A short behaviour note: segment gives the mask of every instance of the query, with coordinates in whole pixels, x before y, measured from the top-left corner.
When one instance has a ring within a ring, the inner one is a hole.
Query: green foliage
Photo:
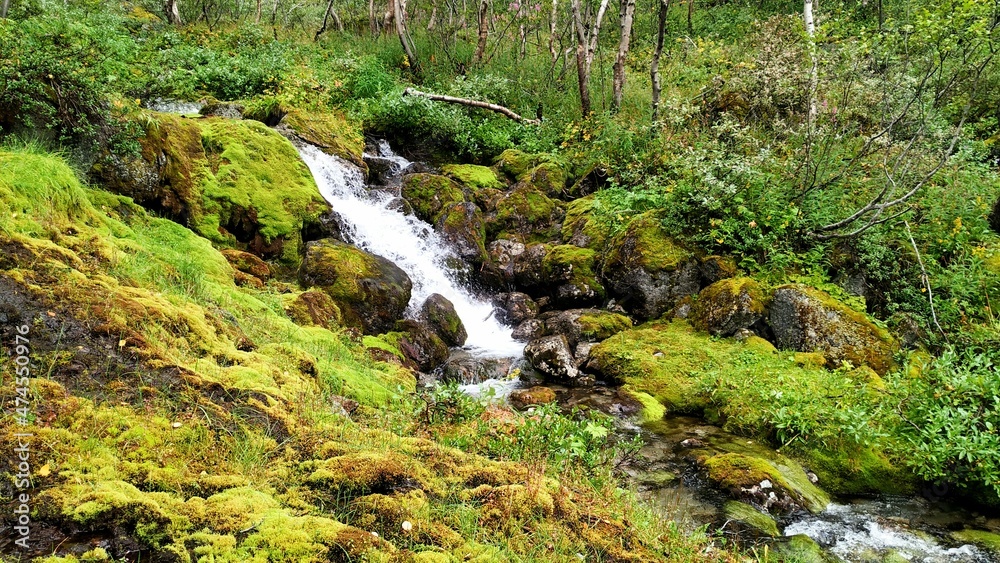
[[[907,383],[906,401],[902,404],[907,423],[901,430],[906,439],[904,445],[909,463],[920,476],[929,481],[952,483],[971,493],[988,493],[981,500],[991,499],[995,504],[1000,496],[1000,383],[996,375],[1000,355],[995,340],[957,348],[949,347],[926,367],[921,377]]]

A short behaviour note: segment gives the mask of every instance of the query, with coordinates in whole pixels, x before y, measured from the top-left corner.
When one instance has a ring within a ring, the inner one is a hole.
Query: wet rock
[[[597,309],[572,309],[545,315],[545,325],[547,333],[565,336],[571,348],[575,348],[579,342],[599,342],[606,339],[619,332],[632,328],[632,322],[629,318],[622,315]]]
[[[435,228],[451,246],[462,259],[472,264],[481,264],[489,259],[485,247],[485,226],[482,214],[477,206],[470,202],[457,202],[444,207],[438,217]]]
[[[776,458],[774,462],[762,457],[738,453],[722,453],[705,459],[701,462],[706,471],[709,480],[735,498],[748,502],[765,509],[785,513],[803,508],[815,513],[821,512],[830,502],[829,496],[814,485],[808,478],[802,468],[793,462],[783,463]]]
[[[390,187],[400,185],[400,176],[402,171],[398,162],[383,156],[365,154],[363,158],[368,167],[368,182],[373,185]]]
[[[551,388],[540,386],[536,386],[528,389],[518,389],[511,392],[509,399],[510,403],[519,410],[523,410],[527,407],[555,402],[556,398],[555,392]]]
[[[590,353],[595,343],[591,342],[579,342],[574,349],[574,365],[579,368],[587,363],[590,357]]]
[[[423,372],[430,372],[445,362],[449,356],[448,346],[427,323],[419,321],[405,320],[397,322],[396,331],[405,333],[399,338],[399,348],[406,358],[410,360]]]
[[[789,537],[775,546],[775,550],[787,561],[794,561],[804,563],[828,563],[838,560],[826,555],[821,547],[815,540],[804,534],[798,534]]]
[[[510,358],[480,358],[461,350],[457,350],[452,352],[447,361],[435,371],[439,379],[448,382],[455,382],[461,384],[477,384],[490,379],[499,380],[506,378],[514,367],[513,362]]]
[[[539,309],[538,305],[526,294],[518,292],[511,292],[498,294],[494,298],[494,304],[496,308],[497,319],[501,322],[505,324],[516,326],[529,319],[533,319],[537,316]]]
[[[243,119],[244,105],[230,102],[215,102],[204,105],[198,112],[205,117],[217,117],[231,119]]]
[[[307,111],[291,108],[281,119],[280,126],[289,128],[299,139],[317,147],[327,154],[334,155],[358,166],[365,172],[368,167],[363,158],[364,140],[359,127],[348,122],[344,115],[336,111],[324,112],[313,110]]]
[[[737,532],[746,531],[755,536],[777,537],[780,535],[775,520],[769,515],[761,512],[752,506],[738,501],[727,501],[723,508],[724,517],[731,523],[738,524],[735,527]]]
[[[493,206],[494,210],[488,214],[486,221],[487,235],[491,238],[506,238],[515,239],[525,242],[532,240],[549,240],[555,232],[555,226],[562,218],[564,211],[561,205],[530,185],[518,184],[512,191],[502,194]]]
[[[694,326],[717,336],[730,336],[742,329],[746,329],[759,320],[765,313],[766,302],[764,292],[758,283],[750,278],[731,278],[716,282],[701,291],[691,310],[691,321]]]
[[[542,269],[543,262],[548,250],[548,246],[544,244],[535,244],[527,245],[523,243],[506,239],[499,239],[489,245],[489,255],[498,272],[503,283],[521,288],[530,288],[539,286],[543,282]]]
[[[341,311],[331,297],[323,291],[311,290],[302,293],[295,297],[286,307],[286,314],[297,324],[304,326],[321,326],[328,329],[333,329],[340,325],[342,321]]]
[[[680,446],[684,448],[701,448],[706,446],[705,442],[696,438],[690,438],[684,440],[680,442]]]
[[[519,324],[512,332],[512,338],[518,341],[527,342],[541,337],[546,334],[545,322],[538,319],[528,319]]]
[[[525,348],[524,353],[526,358],[534,368],[549,378],[566,383],[572,383],[581,375],[576,367],[568,342],[564,335],[542,337],[529,342]]]
[[[737,276],[737,267],[731,258],[713,255],[701,259],[699,265],[699,272],[701,276],[703,285],[710,285],[724,279],[735,277]]]
[[[800,285],[786,285],[775,290],[769,314],[769,323],[774,332],[778,348],[809,352],[820,352],[836,366],[847,360],[855,366],[867,365],[882,376],[894,366],[893,355],[899,346],[888,332],[870,321],[866,316],[837,301],[825,292]]]
[[[464,345],[467,338],[467,332],[461,319],[456,312],[453,304],[446,298],[436,293],[429,296],[421,306],[421,319],[427,323],[441,338],[447,345],[456,347]]]
[[[392,329],[396,321],[401,318],[409,301],[412,283],[404,271],[388,260],[334,239],[324,239],[308,243],[306,247],[306,254],[299,271],[299,279],[304,287],[318,287],[328,294],[340,308],[345,325],[359,327],[367,334],[380,334]]]
[[[434,224],[443,210],[451,205],[464,201],[464,196],[460,186],[450,179],[440,175],[424,173],[404,175],[401,192],[401,196],[412,206],[417,217],[429,223]]]
[[[553,296],[557,306],[578,306],[592,304],[603,300],[606,291],[594,272],[596,254],[593,250],[570,245],[558,245],[548,249],[542,261],[543,283],[549,287],[554,287]]]
[[[625,230],[610,241],[604,264],[605,280],[610,289],[619,297],[621,303],[629,312],[642,319],[653,319],[672,309],[677,302],[684,297],[698,292],[700,288],[699,266],[690,253],[678,245],[663,229],[659,217],[652,212],[647,212],[633,219]]]

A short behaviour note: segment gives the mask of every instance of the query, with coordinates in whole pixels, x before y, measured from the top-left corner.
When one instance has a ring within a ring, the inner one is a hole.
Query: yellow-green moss
[[[643,423],[648,423],[660,420],[666,415],[666,407],[652,396],[646,393],[633,390],[630,386],[626,385],[621,388],[622,390],[640,403],[642,407],[639,414],[640,421]]]
[[[576,199],[568,204],[561,232],[563,242],[597,250],[603,249],[611,235],[611,228],[609,224],[598,220],[594,217],[594,211],[599,208],[601,204],[593,194],[585,197]]]
[[[979,530],[965,529],[958,531],[952,532],[951,536],[955,541],[974,544],[983,548],[996,554],[1000,554],[1000,534],[993,532]]]
[[[450,164],[442,167],[442,172],[448,176],[464,185],[474,192],[485,189],[502,189],[506,186],[498,179],[493,169],[484,166],[467,164]]]
[[[416,215],[427,222],[434,223],[441,212],[447,206],[464,201],[464,196],[460,186],[448,177],[433,174],[420,173],[407,175],[403,180],[401,195],[413,208]]]
[[[575,286],[580,291],[584,293],[593,293],[593,299],[602,299],[605,294],[605,289],[598,279],[594,271],[596,254],[593,250],[570,245],[558,245],[550,248],[542,260],[542,275],[547,279],[557,283],[567,283]]]
[[[360,127],[349,122],[345,116],[338,112],[320,112],[313,110],[307,111],[292,109],[286,113],[283,122],[293,129],[299,137],[311,144],[318,146],[326,152],[358,164],[363,164],[364,139]]]
[[[581,330],[581,336],[590,341],[598,342],[606,339],[618,333],[633,328],[632,320],[622,314],[607,312],[601,312],[601,314],[584,314],[578,317],[577,322],[580,326]]]
[[[724,504],[723,510],[725,517],[729,520],[737,521],[746,525],[758,533],[773,537],[779,536],[779,532],[775,520],[770,516],[760,512],[748,504],[736,501],[729,501]]]
[[[765,480],[771,481],[773,487],[787,492],[797,501],[813,512],[821,512],[830,502],[829,496],[812,484],[801,467],[793,463],[776,465],[761,457],[736,453],[726,453],[713,456],[704,461],[709,479],[724,489],[739,493],[742,489],[755,487]]]
[[[640,268],[653,272],[674,270],[683,262],[691,258],[692,254],[677,244],[664,229],[656,211],[650,211],[633,218],[624,230],[613,237],[609,243],[609,250],[605,260],[605,268]]]

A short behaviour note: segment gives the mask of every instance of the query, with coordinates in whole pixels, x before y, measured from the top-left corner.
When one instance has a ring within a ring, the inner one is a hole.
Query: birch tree
[[[670,5],[670,0],[660,0],[659,5],[655,46],[650,69],[652,88],[652,119],[654,123],[659,120],[659,108],[661,89],[661,84],[659,70],[659,65],[663,50],[667,16]]]
[[[635,10],[635,0],[621,0],[620,15],[620,37],[618,50],[613,70],[613,97],[610,112],[615,113],[620,109],[625,81],[625,60],[629,50]]]
[[[589,87],[590,73],[594,56],[596,49],[601,25],[610,0],[602,0],[594,20],[589,28],[584,20],[582,0],[572,0],[573,26],[576,32],[577,38],[576,58],[578,75],[578,83],[581,102],[581,110],[584,118],[591,112],[591,105]]]

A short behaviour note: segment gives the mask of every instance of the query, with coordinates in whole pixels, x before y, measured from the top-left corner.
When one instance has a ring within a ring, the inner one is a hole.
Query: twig
[[[420,91],[410,88],[405,88],[403,95],[410,95],[424,97],[434,101],[440,101],[448,103],[452,103],[485,109],[499,113],[517,122],[534,125],[540,124],[540,120],[536,119],[528,119],[508,108],[499,105],[481,101],[442,95],[433,94]]]
[[[908,221],[904,220],[903,222],[906,228],[911,245],[915,252],[921,271],[924,284],[928,294],[929,302],[933,321],[938,330],[945,339],[945,341],[950,343],[946,334],[939,323],[936,314],[933,299],[932,289],[930,284],[928,275],[920,253],[913,237]]]

